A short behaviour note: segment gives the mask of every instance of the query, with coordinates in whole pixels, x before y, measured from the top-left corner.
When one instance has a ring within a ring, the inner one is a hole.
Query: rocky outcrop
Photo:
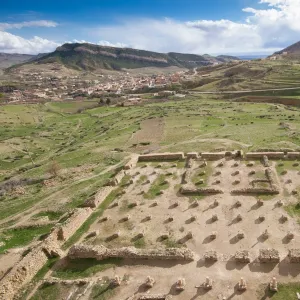
[[[103,246],[94,246],[79,244],[81,245],[74,245],[69,251],[68,256],[70,259],[93,258],[98,260],[102,260],[115,257],[121,258],[142,259],[174,260],[190,261],[194,260],[194,253],[190,250],[186,248],[180,248],[158,249],[139,249],[132,247],[126,247],[114,249],[109,249]]]

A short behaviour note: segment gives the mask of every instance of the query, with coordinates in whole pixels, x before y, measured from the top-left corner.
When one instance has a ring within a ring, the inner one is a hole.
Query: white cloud
[[[59,25],[55,22],[46,20],[38,20],[36,21],[32,21],[17,23],[0,23],[0,29],[1,31],[5,31],[11,29],[20,29],[26,27],[55,27]]]
[[[54,50],[59,44],[53,41],[41,38],[36,36],[31,39],[25,39],[19,36],[11,34],[7,32],[0,31],[0,52],[11,53],[33,54],[49,52]]]
[[[34,54],[49,52],[53,51],[59,44],[55,42],[36,36],[30,39],[26,39],[17,35],[12,34],[5,31],[12,29],[20,29],[26,27],[56,27],[58,24],[52,21],[44,20],[38,20],[36,21],[32,21],[17,23],[0,23],[0,52],[11,53]]]
[[[113,47],[117,47],[121,48],[128,47],[128,45],[123,43],[115,42],[117,43],[112,43],[108,41],[102,40],[98,42],[97,45],[106,46]]]
[[[300,0],[262,0],[258,3],[263,4],[268,6],[264,9],[255,9],[251,7],[243,9],[243,12],[251,15],[245,15],[245,19],[240,22],[234,22],[230,20],[198,20],[186,22],[182,22],[170,19],[157,20],[155,19],[141,19],[127,20],[120,25],[112,26],[103,26],[93,31],[97,36],[106,41],[106,43],[111,45],[122,44],[137,48],[163,52],[174,51],[196,53],[271,53],[295,42],[300,39]]]

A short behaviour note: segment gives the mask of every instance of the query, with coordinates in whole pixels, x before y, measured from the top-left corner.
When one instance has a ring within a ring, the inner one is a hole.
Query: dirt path
[[[271,91],[269,92],[276,91],[281,91],[292,90],[296,90],[300,89],[300,87],[293,87],[289,88],[285,88],[269,89],[249,90],[229,91],[208,91],[204,92],[198,91],[190,91],[191,94],[236,94],[245,93],[262,92],[266,92]]]

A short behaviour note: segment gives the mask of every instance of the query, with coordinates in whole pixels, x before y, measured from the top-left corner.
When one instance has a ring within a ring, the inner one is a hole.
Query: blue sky
[[[0,52],[36,53],[53,51],[56,47],[66,42],[80,41],[106,45],[132,47],[162,52],[175,51],[180,52],[221,54],[244,54],[271,53],[292,43],[300,40],[300,0],[142,0],[98,0],[74,1],[64,0],[56,1],[17,0],[1,2],[0,19]]]

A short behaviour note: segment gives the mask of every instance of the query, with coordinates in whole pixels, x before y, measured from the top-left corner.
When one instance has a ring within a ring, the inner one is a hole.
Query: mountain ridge
[[[172,52],[166,53],[161,53],[130,48],[121,48],[106,46],[102,46],[85,43],[67,43],[57,48],[54,52],[47,54],[42,57],[37,58],[30,62],[31,63],[43,64],[48,63],[61,63],[67,67],[79,70],[92,71],[98,69],[118,70],[125,69],[131,69],[145,67],[164,67],[175,66],[190,69],[201,66],[210,65],[216,63],[221,63],[234,60],[239,60],[239,58],[232,56],[227,56],[223,55],[218,57],[204,55],[190,54]]]

